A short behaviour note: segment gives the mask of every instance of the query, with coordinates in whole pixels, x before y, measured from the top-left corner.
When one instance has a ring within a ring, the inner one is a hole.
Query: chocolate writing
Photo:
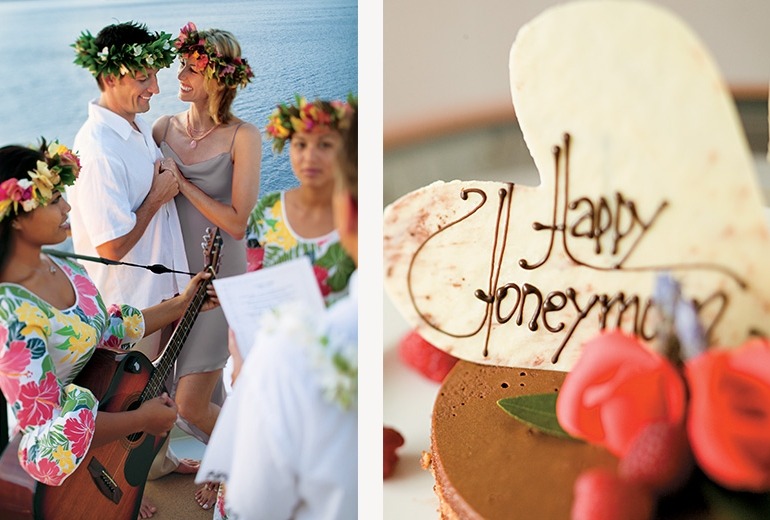
[[[486,193],[479,189],[462,189],[460,199],[467,200],[470,195],[479,196],[479,202],[465,215],[429,236],[416,251],[409,266],[408,287],[414,308],[426,323],[443,333],[458,338],[471,337],[486,329],[483,356],[488,357],[489,341],[493,323],[504,325],[510,323],[536,331],[542,326],[548,334],[563,335],[550,360],[555,364],[578,328],[587,324],[599,328],[623,328],[648,340],[654,339],[656,333],[651,311],[655,305],[651,298],[623,292],[581,294],[573,287],[551,289],[547,291],[528,282],[501,280],[501,266],[505,255],[514,185],[509,183],[498,191],[497,221],[491,255],[487,290],[476,289],[472,295],[486,307],[483,318],[473,330],[462,333],[451,333],[434,323],[430,316],[421,312],[411,286],[412,267],[423,248],[434,237],[471,217],[488,202]],[[532,222],[534,231],[549,233],[547,248],[542,258],[533,263],[522,257],[517,264],[526,271],[542,268],[551,257],[557,244],[575,265],[601,271],[644,271],[705,270],[723,274],[744,290],[747,284],[730,269],[718,264],[698,263],[630,267],[627,263],[639,243],[648,235],[667,207],[669,202],[663,200],[650,212],[643,214],[632,199],[619,192],[592,200],[586,197],[569,200],[569,160],[570,136],[565,133],[563,145],[554,147],[555,183],[551,223]],[[703,321],[707,336],[715,329],[729,304],[728,293],[720,289],[700,300],[691,300]],[[602,253],[604,244],[608,242],[613,261],[610,265],[599,265],[578,257],[571,250],[570,243],[575,240],[590,240],[595,254]],[[568,217],[574,213],[578,215],[570,222]]]
[[[564,203],[560,214],[558,206],[561,156],[569,157],[570,135],[565,133],[563,147],[554,146],[555,184],[551,225],[533,222],[533,230],[551,232],[547,253],[533,265],[523,258],[518,262],[523,269],[536,269],[545,264],[552,252],[557,233],[561,234],[563,251],[576,264],[602,269],[607,267],[588,264],[579,260],[571,253],[568,238],[594,240],[594,252],[599,255],[602,251],[602,241],[606,234],[610,233],[612,244],[612,255],[618,255],[622,241],[635,233],[636,238],[623,256],[613,265],[608,267],[612,269],[620,269],[625,261],[631,254],[638,243],[642,240],[662,211],[669,204],[665,201],[661,202],[651,217],[646,220],[639,215],[635,203],[620,193],[615,193],[613,198],[601,197],[595,202],[585,197],[569,201],[569,160],[565,161],[563,196]],[[582,212],[571,226],[567,224],[568,210],[576,210],[580,208]]]

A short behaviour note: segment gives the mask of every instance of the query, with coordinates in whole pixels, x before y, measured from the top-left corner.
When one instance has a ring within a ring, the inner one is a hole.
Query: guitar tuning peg
[[[205,250],[207,247],[206,242],[201,242],[200,245],[203,250]]]

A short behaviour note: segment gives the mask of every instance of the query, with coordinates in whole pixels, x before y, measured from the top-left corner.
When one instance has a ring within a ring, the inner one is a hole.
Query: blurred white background
[[[538,184],[537,176],[517,127],[509,89],[508,61],[510,48],[520,27],[548,7],[563,3],[552,0],[419,0],[389,0],[383,4],[383,136],[384,143],[383,197],[386,204],[402,194],[435,180],[470,179],[510,180],[526,184]],[[758,160],[758,173],[766,195],[770,200],[770,173],[766,159],[768,138],[767,100],[770,77],[770,32],[766,26],[770,16],[770,3],[766,0],[652,0],[681,17],[701,39],[712,54],[737,100],[750,145]]]

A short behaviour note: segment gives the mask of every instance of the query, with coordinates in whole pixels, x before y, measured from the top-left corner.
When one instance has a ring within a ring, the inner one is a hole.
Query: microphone
[[[49,248],[41,248],[42,252],[49,255],[64,258],[69,258],[100,263],[107,265],[122,265],[141,268],[149,270],[155,274],[164,274],[171,273],[195,276],[195,273],[173,270],[162,264],[143,265],[126,262],[112,260],[100,257],[96,257],[71,253]]]

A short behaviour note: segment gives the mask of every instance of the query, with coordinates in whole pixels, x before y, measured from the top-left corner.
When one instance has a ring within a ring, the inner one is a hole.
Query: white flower
[[[28,212],[38,207],[38,202],[34,197],[27,200],[21,201],[22,209],[23,207],[24,211]]]
[[[109,54],[109,48],[105,46],[102,50],[102,51],[97,54],[97,59],[98,57],[99,61],[106,62]]]
[[[320,386],[324,396],[329,402],[336,403],[344,410],[354,408],[357,404],[358,363],[357,356],[357,344],[346,341],[344,337],[338,337],[334,330],[324,333],[321,329],[321,315],[309,312],[308,307],[300,302],[284,305],[263,316],[260,325],[261,332],[269,336],[275,334],[282,335],[306,350],[313,368],[318,376]]]

